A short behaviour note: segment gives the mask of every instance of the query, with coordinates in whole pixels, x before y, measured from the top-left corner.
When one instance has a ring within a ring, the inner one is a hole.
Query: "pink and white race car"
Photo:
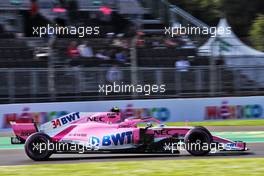
[[[142,152],[163,152],[167,153],[173,151],[179,153],[182,146],[192,155],[198,156],[207,155],[211,150],[222,151],[247,151],[246,143],[234,141],[216,136],[213,136],[205,127],[173,127],[162,124],[156,119],[151,117],[127,119],[123,121],[119,112],[99,112],[95,113],[79,112],[74,112],[48,122],[37,127],[36,123],[32,122],[23,123],[11,122],[11,125],[15,134],[11,139],[12,144],[25,143],[25,151],[29,158],[37,161],[46,160],[54,153],[63,153],[74,152],[78,153],[97,152],[133,152],[137,153]]]

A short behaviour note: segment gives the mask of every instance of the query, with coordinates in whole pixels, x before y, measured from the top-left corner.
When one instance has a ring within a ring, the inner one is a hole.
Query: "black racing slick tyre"
[[[213,140],[213,138],[211,134],[206,128],[202,127],[196,127],[192,129],[185,135],[184,141],[186,150],[192,155],[195,156],[203,156],[208,154],[211,150],[211,144]]]
[[[211,138],[212,140],[213,138],[213,137],[208,129],[202,126],[195,126],[195,129],[200,129],[207,133]]]
[[[25,144],[25,151],[28,157],[35,161],[42,161],[46,160],[52,155],[53,151],[51,150],[50,149],[49,145],[52,144],[51,139],[47,134],[39,132],[38,132],[29,136]]]

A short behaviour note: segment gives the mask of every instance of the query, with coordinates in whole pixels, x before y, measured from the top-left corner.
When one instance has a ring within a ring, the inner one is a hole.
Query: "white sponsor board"
[[[211,98],[168,99],[144,100],[131,100],[109,101],[96,101],[74,102],[37,103],[19,104],[12,104],[0,105],[0,129],[10,128],[9,121],[25,117],[30,117],[41,123],[43,123],[71,112],[91,112],[108,111],[115,106],[120,107],[123,116],[127,117],[138,116],[153,116],[164,122],[189,121],[217,120],[228,119],[241,119],[260,118],[264,118],[263,112],[264,104],[264,96],[256,96],[254,97],[233,97]]]

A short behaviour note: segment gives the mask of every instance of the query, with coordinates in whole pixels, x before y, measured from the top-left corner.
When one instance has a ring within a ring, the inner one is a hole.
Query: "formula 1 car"
[[[33,160],[37,161],[46,160],[54,153],[65,153],[74,152],[78,153],[97,152],[137,152],[163,152],[167,153],[173,151],[179,152],[182,145],[191,155],[198,156],[206,155],[215,148],[218,151],[243,151],[247,150],[246,143],[242,142],[233,141],[212,135],[205,127],[169,127],[162,124],[156,119],[152,117],[136,118],[122,120],[120,112],[99,112],[95,113],[79,112],[74,112],[48,122],[37,127],[36,123],[32,122],[23,123],[11,122],[11,125],[15,134],[11,139],[12,144],[24,143],[27,156]]]

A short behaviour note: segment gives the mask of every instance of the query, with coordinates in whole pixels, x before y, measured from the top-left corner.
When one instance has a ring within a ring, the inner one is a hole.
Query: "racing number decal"
[[[61,126],[74,121],[80,119],[79,112],[75,112],[77,113],[73,113],[66,116],[64,116],[60,118],[56,119],[52,121],[51,121],[53,128],[53,129]]]

